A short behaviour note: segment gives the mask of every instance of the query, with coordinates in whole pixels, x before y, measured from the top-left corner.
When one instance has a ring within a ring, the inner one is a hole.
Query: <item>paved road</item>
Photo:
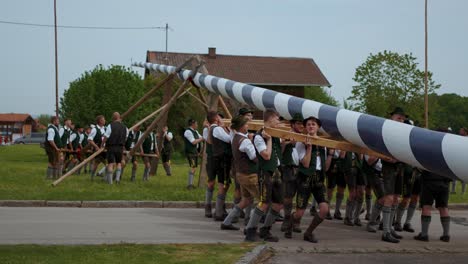
[[[290,255],[282,254],[284,255],[277,256],[266,263],[273,264],[287,263],[291,264],[316,263],[356,264],[354,263],[369,264],[396,264],[394,263],[403,264],[422,264],[435,263],[442,264],[457,263],[459,264],[468,262],[468,254],[464,253],[450,254],[450,257],[446,254],[389,254],[391,253],[384,254],[380,253],[370,254],[327,254],[299,253],[301,254]]]
[[[237,243],[243,241],[243,234],[239,231],[219,231],[219,223],[203,217],[203,209],[160,209],[138,208],[56,208],[48,207],[38,208],[0,207],[0,244],[22,244],[26,243],[49,244],[93,244],[126,242],[131,243]],[[419,242],[412,239],[413,234],[403,233],[404,238],[400,244],[392,244],[381,242],[379,234],[366,233],[362,228],[344,226],[340,221],[325,221],[318,229],[316,233],[320,242],[316,244],[305,243],[302,239],[302,234],[295,234],[292,240],[283,239],[279,229],[279,224],[274,225],[274,232],[281,237],[280,242],[268,244],[279,253],[325,253],[334,252],[338,253],[399,252],[414,252],[418,253],[434,250],[441,252],[460,252],[468,253],[468,211],[451,211],[454,221],[451,226],[452,240],[449,244],[438,240],[441,230],[439,216],[435,214],[430,228],[431,242],[427,243]],[[419,230],[419,215],[415,215],[414,220],[415,228]],[[303,230],[310,221],[310,217],[306,217],[303,222]]]

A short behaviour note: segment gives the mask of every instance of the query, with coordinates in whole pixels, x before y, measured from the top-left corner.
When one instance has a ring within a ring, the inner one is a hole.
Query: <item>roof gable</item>
[[[33,120],[31,116],[29,114],[11,113],[0,113],[0,122],[24,122],[28,120],[28,119]]]
[[[147,56],[147,62],[177,66],[181,64],[193,55],[199,55],[204,62],[209,74],[220,77],[254,85],[274,85],[297,86],[325,86],[330,87],[331,85],[316,64],[313,59],[309,58],[279,57],[241,56],[232,55],[208,54],[173,53],[173,52],[168,53],[156,51],[148,51]]]

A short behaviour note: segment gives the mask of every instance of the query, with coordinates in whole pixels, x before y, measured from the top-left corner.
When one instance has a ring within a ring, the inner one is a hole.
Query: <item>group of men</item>
[[[161,133],[157,134],[156,131],[151,131],[142,143],[138,149],[134,150],[134,155],[130,156],[129,154],[134,148],[138,141],[142,138],[143,134],[139,126],[134,127],[130,132],[124,124],[123,124],[119,113],[115,112],[112,116],[112,122],[106,126],[106,121],[104,116],[100,115],[96,117],[96,122],[89,127],[83,128],[79,126],[75,126],[70,119],[65,119],[62,127],[59,126],[59,118],[55,116],[51,118],[51,122],[47,129],[45,147],[48,158],[47,178],[52,179],[60,177],[64,173],[69,171],[80,162],[93,153],[104,148],[106,148],[92,160],[89,169],[92,181],[96,175],[105,175],[104,180],[110,184],[114,181],[119,184],[126,164],[131,160],[132,166],[132,173],[130,180],[135,182],[138,163],[137,157],[141,155],[144,166],[143,181],[148,181],[151,173],[152,163],[161,155],[156,141],[159,134],[162,139],[161,159],[167,176],[171,176],[171,167],[170,162],[173,149],[172,144],[173,134],[169,131],[167,126],[164,126]],[[101,162],[105,166],[98,173],[97,169]],[[84,165],[86,174],[88,163]],[[81,168],[76,173],[80,174]]]
[[[221,222],[221,230],[241,230],[235,224],[241,216],[245,218],[244,236],[246,241],[257,241],[258,237],[266,241],[276,242],[280,239],[271,233],[272,225],[281,218],[283,221],[281,228],[285,238],[291,239],[294,233],[301,233],[300,224],[312,196],[314,201],[310,213],[314,216],[303,235],[305,241],[318,243],[314,230],[326,219],[338,219],[350,226],[362,226],[360,215],[366,211],[365,219],[368,220],[366,230],[373,233],[383,229],[381,239],[386,242],[397,243],[403,238],[396,231],[416,232],[410,224],[419,201],[422,208],[421,224],[423,229],[414,239],[428,242],[428,228],[431,220],[430,209],[435,201],[440,213],[444,233],[439,239],[446,242],[450,240],[449,230],[450,220],[448,213],[448,179],[430,172],[414,168],[393,158],[380,159],[372,156],[326,148],[315,145],[313,139],[298,143],[293,139],[283,139],[271,136],[263,129],[256,131],[249,131],[249,123],[252,119],[252,111],[242,108],[237,116],[232,119],[229,127],[224,125],[222,115],[214,111],[208,112],[206,124],[202,136],[197,131],[197,122],[191,118],[188,122],[189,126],[184,134],[185,142],[185,153],[190,165],[188,186],[193,186],[193,177],[200,153],[200,145],[205,140],[206,146],[208,182],[205,193],[205,216]],[[296,113],[290,121],[291,132],[305,134],[315,138],[321,127],[321,120],[312,116],[304,118]],[[277,128],[280,124],[280,116],[275,110],[267,109],[263,114],[264,127]],[[225,203],[226,195],[233,181],[235,188],[233,209],[227,214]],[[399,122],[409,122],[408,117],[401,108],[397,107],[390,115],[390,119]],[[328,203],[332,198],[335,187],[337,187],[335,212],[332,217]],[[344,219],[340,210],[346,187],[348,191]],[[214,190],[218,186],[214,212],[212,206]],[[376,200],[372,206],[372,192],[376,195]],[[284,210],[284,220],[279,213]],[[406,211],[406,221],[401,221]],[[293,213],[293,201],[295,197],[295,209]],[[262,225],[256,233],[261,221]]]

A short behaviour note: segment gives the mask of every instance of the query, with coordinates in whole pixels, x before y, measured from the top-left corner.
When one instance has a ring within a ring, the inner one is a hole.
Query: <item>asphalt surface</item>
[[[140,243],[160,244],[165,243],[241,243],[244,237],[241,231],[223,231],[219,229],[220,222],[205,218],[203,209],[175,208],[79,208],[32,207],[0,207],[0,244],[89,244]],[[399,263],[422,263],[422,259],[432,262],[449,263],[468,258],[468,211],[451,211],[452,220],[451,227],[451,241],[446,243],[439,240],[442,230],[438,213],[434,211],[430,231],[430,242],[420,242],[413,239],[414,233],[401,232],[404,238],[398,245],[380,241],[380,233],[368,233],[361,227],[349,227],[336,220],[324,222],[315,232],[320,243],[314,244],[302,241],[302,234],[294,233],[293,239],[285,239],[279,229],[280,223],[275,224],[272,232],[280,237],[280,242],[267,244],[273,251],[273,257],[269,259],[270,263],[303,263],[312,257],[321,260],[325,263],[349,263],[364,260],[374,264],[375,259],[386,260],[385,253],[399,259]],[[418,233],[420,229],[420,216],[418,211],[414,216],[413,224]],[[308,216],[302,221],[302,228],[305,229],[312,217]],[[451,258],[444,258],[448,253]]]

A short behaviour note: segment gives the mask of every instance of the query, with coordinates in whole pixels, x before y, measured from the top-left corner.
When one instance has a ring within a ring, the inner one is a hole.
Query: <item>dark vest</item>
[[[245,174],[249,174],[256,173],[257,171],[257,164],[256,162],[251,160],[245,152],[240,152],[239,148],[243,140],[249,140],[249,139],[243,136],[236,133],[234,136],[232,143],[232,147],[233,163],[232,163],[235,168],[235,171],[241,173]]]
[[[313,144],[311,152],[311,157],[310,161],[309,166],[310,167],[306,168],[302,165],[302,162],[299,162],[299,172],[307,176],[317,176],[320,178],[316,178],[321,181],[324,179],[326,167],[325,150],[323,147],[319,147]],[[321,164],[322,169],[321,171],[321,175],[316,175],[316,167],[317,163],[316,156],[317,158],[317,153],[319,153]]]
[[[78,149],[79,145],[79,143],[80,137],[78,133],[74,131],[73,132],[72,130],[71,135],[75,134],[76,135],[75,139],[71,142],[73,150],[74,150]]]
[[[102,136],[103,136],[101,132],[101,130],[98,126],[98,125],[95,126],[96,134],[93,139],[94,143],[98,146],[100,146],[102,142]]]
[[[230,144],[223,141],[213,136],[214,129],[219,126],[212,126],[210,128],[208,137],[210,138],[212,151],[212,156],[215,157],[219,157],[224,155],[231,156],[232,151],[231,148]]]
[[[59,130],[54,126],[49,124],[48,129],[52,128],[53,129],[55,133],[54,138],[54,142],[58,149],[63,147],[61,139],[59,134]],[[47,134],[49,133],[46,133],[45,140],[46,144],[50,144],[47,139],[48,135]]]
[[[198,152],[197,147],[198,144],[195,144],[195,145],[188,141],[187,138],[184,137],[184,141],[185,147],[184,152],[185,150],[185,154],[195,154],[195,156]],[[195,140],[199,138],[199,136],[197,132],[195,131],[190,127],[186,129],[188,130],[192,133]]]
[[[163,139],[163,150],[165,153],[169,153],[172,152],[172,139],[171,141],[167,140],[166,136],[164,136]]]
[[[133,130],[131,131],[130,131],[125,144],[125,148],[128,150],[132,149],[131,148],[132,143],[134,143],[136,144],[141,133],[141,131],[134,132]]]
[[[287,166],[293,166],[295,165],[292,158],[292,155],[294,147],[295,147],[294,144],[287,144],[284,149],[283,154],[282,152],[282,157],[281,164]]]
[[[261,156],[259,152],[257,150],[257,156],[259,165],[259,169],[273,173],[276,169],[278,166],[278,159],[281,160],[282,158],[281,146],[280,139],[275,137],[272,137],[272,152],[269,160],[264,160]],[[261,138],[261,131],[260,131],[254,136],[260,136]],[[265,142],[266,144],[266,140],[264,138]]]
[[[61,137],[62,146],[66,146],[67,144],[67,142],[70,136],[70,131],[69,129],[65,129],[65,126],[64,128],[64,132],[62,136]]]
[[[145,139],[142,145],[143,151],[146,154],[152,153],[152,150],[154,154],[154,152],[156,149],[156,140],[154,134],[155,133],[150,133]],[[153,148],[153,150],[150,149]]]
[[[109,146],[124,146],[124,145],[126,141],[126,129],[125,125],[121,122],[117,121],[113,121],[110,125],[111,130],[110,131],[111,134],[106,143]]]

